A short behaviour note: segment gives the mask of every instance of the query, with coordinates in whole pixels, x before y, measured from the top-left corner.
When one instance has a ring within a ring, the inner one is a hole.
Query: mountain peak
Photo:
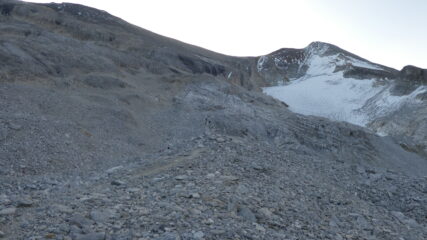
[[[336,73],[342,73],[343,77],[351,77],[360,79],[371,78],[385,79],[388,78],[396,78],[398,71],[369,61],[332,44],[323,42],[316,41],[311,43],[306,47],[301,49],[283,48],[264,56],[260,57],[258,61],[257,68],[258,72],[266,79],[271,79],[270,84],[275,85],[289,81],[291,79],[296,79],[306,75],[326,75]]]
[[[322,50],[320,49],[326,50],[332,48],[338,48],[338,47],[332,44],[324,42],[318,41],[313,41],[315,42],[311,42],[306,48],[305,46],[305,49],[309,49]]]

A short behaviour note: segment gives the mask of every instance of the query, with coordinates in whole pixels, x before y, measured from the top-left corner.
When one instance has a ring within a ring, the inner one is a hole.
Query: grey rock
[[[79,227],[75,225],[71,225],[69,228],[69,231],[70,235],[74,236],[80,234],[84,233],[83,232],[83,230]]]
[[[211,179],[215,178],[215,174],[214,173],[210,173],[205,176],[209,179]]]
[[[7,205],[11,203],[11,201],[8,197],[8,196],[4,194],[0,194],[0,205]]]
[[[33,236],[29,237],[29,240],[41,240],[44,238],[41,236]]]
[[[16,130],[17,131],[22,129],[22,126],[18,124],[13,122],[9,122],[9,128],[13,130]]]
[[[106,236],[106,234],[102,232],[98,232],[96,233],[78,234],[74,237],[74,240],[105,240]]]
[[[262,225],[255,223],[254,223],[256,231],[257,230],[263,232],[267,231],[266,230]]]
[[[102,209],[100,210],[92,210],[90,214],[91,219],[98,223],[104,223],[111,219],[115,217],[115,213],[113,210],[109,209]]]
[[[333,228],[339,228],[339,226],[341,223],[341,222],[336,216],[332,216],[330,220],[329,221],[329,226]]]
[[[132,193],[136,193],[141,191],[141,189],[139,188],[128,188],[127,191]]]
[[[202,238],[206,235],[201,231],[196,231],[198,232],[193,233],[194,238],[197,239],[204,239]]]
[[[226,233],[226,231],[222,229],[214,229],[210,231],[213,235],[221,235]]]
[[[124,168],[121,164],[120,166],[113,167],[107,170],[106,173],[111,174],[119,171],[123,169]]]
[[[68,213],[68,214],[73,212],[73,209],[70,207],[63,205],[59,204],[55,204],[53,207],[53,208],[62,213]]]
[[[191,193],[189,194],[189,198],[200,198],[201,197],[200,194],[196,192],[197,193]]]
[[[152,239],[159,240],[179,240],[181,239],[179,235],[175,233],[165,233],[160,236]]]
[[[372,227],[366,219],[366,218],[362,216],[358,216],[356,220],[356,227],[358,228],[365,229],[372,228]]]
[[[17,207],[20,208],[27,207],[31,207],[33,204],[33,202],[31,198],[27,196],[22,198],[17,201]]]
[[[255,215],[248,207],[244,206],[239,206],[237,209],[237,214],[246,220],[252,222],[256,222],[256,217]]]
[[[6,236],[4,232],[0,231],[0,238],[4,238]]]
[[[220,179],[224,181],[231,182],[237,182],[239,179],[239,177],[235,176],[221,176]]]
[[[87,218],[79,214],[75,214],[77,215],[73,215],[70,219],[69,217],[69,223],[76,226],[80,228],[83,228],[92,225],[93,222],[91,221]]]
[[[260,208],[259,210],[258,208],[257,215],[261,218],[269,219],[272,218],[273,214],[268,208]]]
[[[111,185],[118,186],[124,185],[126,183],[123,181],[119,180],[115,180],[111,182]]]
[[[13,208],[5,208],[1,210],[0,211],[0,216],[9,215],[11,215],[15,214],[15,213],[17,209],[12,207]]]
[[[194,208],[190,210],[191,214],[198,215],[203,214],[201,213],[203,212],[198,209]]]
[[[408,217],[403,214],[402,212],[392,211],[391,214],[402,223],[407,225],[411,227],[418,227],[419,225],[415,220]]]
[[[189,179],[188,178],[188,176],[186,175],[178,175],[180,176],[176,176],[175,179],[176,180],[181,181]]]

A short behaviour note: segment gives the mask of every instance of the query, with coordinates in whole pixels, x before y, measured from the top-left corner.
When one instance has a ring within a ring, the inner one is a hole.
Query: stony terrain
[[[260,57],[242,58],[226,56],[160,36],[129,24],[102,11],[74,4],[35,4],[0,0],[0,239],[69,239],[73,240],[134,239],[347,239],[377,239],[416,240],[427,239],[427,161],[423,155],[402,143],[403,138],[397,136],[379,137],[374,131],[347,123],[293,113],[286,104],[263,94],[261,88],[275,84],[274,71],[269,75],[257,70]],[[402,74],[389,69],[394,74]]]
[[[92,174],[91,178],[85,180],[77,179],[65,181],[57,178],[33,178],[30,182],[8,178],[0,184],[6,194],[2,194],[2,205],[6,207],[1,212],[2,225],[10,239],[70,239],[425,239],[427,192],[426,178],[409,178],[399,173],[347,163],[342,161],[301,154],[301,150],[289,148],[285,149],[263,143],[255,143],[242,138],[219,135],[209,135],[194,139],[190,150],[177,154],[167,154],[153,158],[149,157]]]

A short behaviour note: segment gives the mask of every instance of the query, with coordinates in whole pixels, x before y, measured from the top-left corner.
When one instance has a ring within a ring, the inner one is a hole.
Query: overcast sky
[[[225,54],[240,56],[253,56],[262,55],[284,47],[301,48],[313,41],[322,41],[331,43],[372,61],[399,69],[409,64],[427,68],[427,0],[269,0],[217,0],[213,1],[201,0],[132,0],[110,1],[106,0],[69,0],[68,2],[78,3],[102,9],[131,23],[160,34]],[[33,0],[32,2],[53,2]]]

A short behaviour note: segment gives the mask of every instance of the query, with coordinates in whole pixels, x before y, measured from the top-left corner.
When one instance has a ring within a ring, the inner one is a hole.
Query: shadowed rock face
[[[402,80],[406,81],[415,82],[419,84],[427,84],[427,69],[423,69],[413,66],[405,66],[400,72],[399,76]]]
[[[397,95],[398,96],[408,95],[419,87],[423,85],[427,85],[427,71],[426,69],[422,69],[414,66],[405,66],[399,73],[397,77],[396,83],[392,90],[393,94]],[[422,99],[421,95],[419,99]]]

